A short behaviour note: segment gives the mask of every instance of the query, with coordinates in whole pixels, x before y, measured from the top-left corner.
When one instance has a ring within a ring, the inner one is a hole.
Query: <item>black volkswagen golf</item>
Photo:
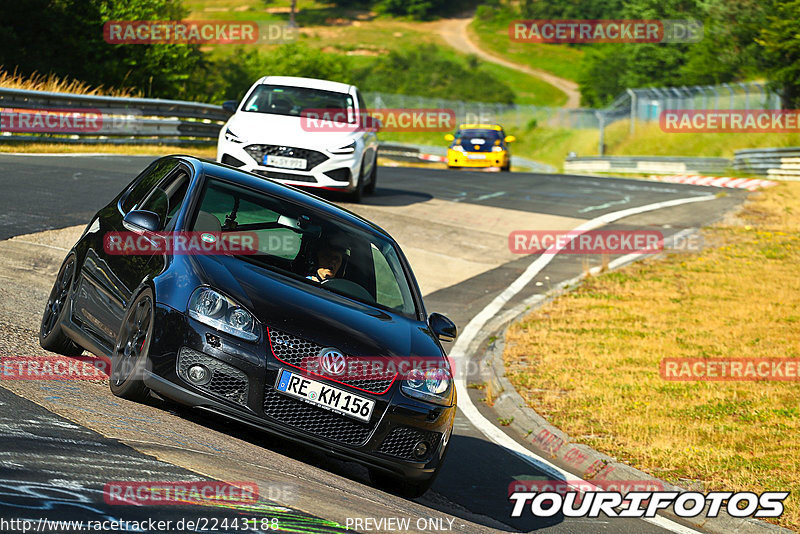
[[[391,484],[409,496],[426,492],[442,465],[453,426],[457,400],[451,372],[441,342],[455,339],[456,326],[440,313],[427,316],[415,278],[399,246],[385,231],[352,213],[307,193],[213,162],[182,156],[158,158],[93,218],[61,266],[43,316],[39,339],[43,348],[69,356],[87,350],[111,359],[110,389],[116,396],[143,401],[151,392],[192,407],[217,413],[367,466],[375,483]]]

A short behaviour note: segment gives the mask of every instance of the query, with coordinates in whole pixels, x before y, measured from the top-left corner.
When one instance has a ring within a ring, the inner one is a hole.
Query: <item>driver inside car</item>
[[[320,283],[338,276],[346,259],[349,254],[349,250],[344,247],[333,244],[325,244],[317,249],[316,256],[316,261],[313,268],[313,272],[306,278]]]

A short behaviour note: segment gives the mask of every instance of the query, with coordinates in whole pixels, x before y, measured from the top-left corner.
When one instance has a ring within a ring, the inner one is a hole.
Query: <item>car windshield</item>
[[[261,84],[250,94],[243,107],[243,111],[299,117],[305,112],[316,112],[320,110],[325,110],[331,113],[343,111],[351,122],[355,122],[356,118],[353,98],[350,94],[307,88]]]
[[[503,142],[503,138],[500,131],[485,129],[467,129],[457,131],[452,146],[462,145],[467,151],[491,151],[493,146],[501,146]]]
[[[332,220],[302,206],[286,202],[275,197],[210,177],[206,182],[191,231],[221,233],[222,239],[230,239],[233,234],[251,237],[252,251],[236,257],[293,277],[311,285],[343,295],[365,303],[394,311],[410,317],[416,317],[417,309],[410,287],[394,244],[385,238],[352,225]]]

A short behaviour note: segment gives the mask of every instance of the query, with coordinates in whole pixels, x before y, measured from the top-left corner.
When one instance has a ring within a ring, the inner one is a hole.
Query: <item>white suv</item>
[[[290,185],[346,191],[354,201],[359,202],[364,194],[373,192],[376,186],[378,145],[374,120],[369,117],[362,97],[357,87],[337,82],[297,77],[267,76],[258,80],[250,89],[241,103],[227,102],[222,106],[234,113],[219,132],[217,161]]]

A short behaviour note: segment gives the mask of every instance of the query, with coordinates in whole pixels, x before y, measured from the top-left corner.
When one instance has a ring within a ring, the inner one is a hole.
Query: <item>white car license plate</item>
[[[264,164],[270,166],[294,169],[305,170],[307,165],[307,160],[305,159],[282,156],[266,155],[264,159]]]
[[[485,159],[486,156],[483,154],[468,154],[468,159]]]
[[[275,387],[279,392],[354,418],[368,423],[375,405],[374,401],[305,377],[286,370],[281,370]]]

